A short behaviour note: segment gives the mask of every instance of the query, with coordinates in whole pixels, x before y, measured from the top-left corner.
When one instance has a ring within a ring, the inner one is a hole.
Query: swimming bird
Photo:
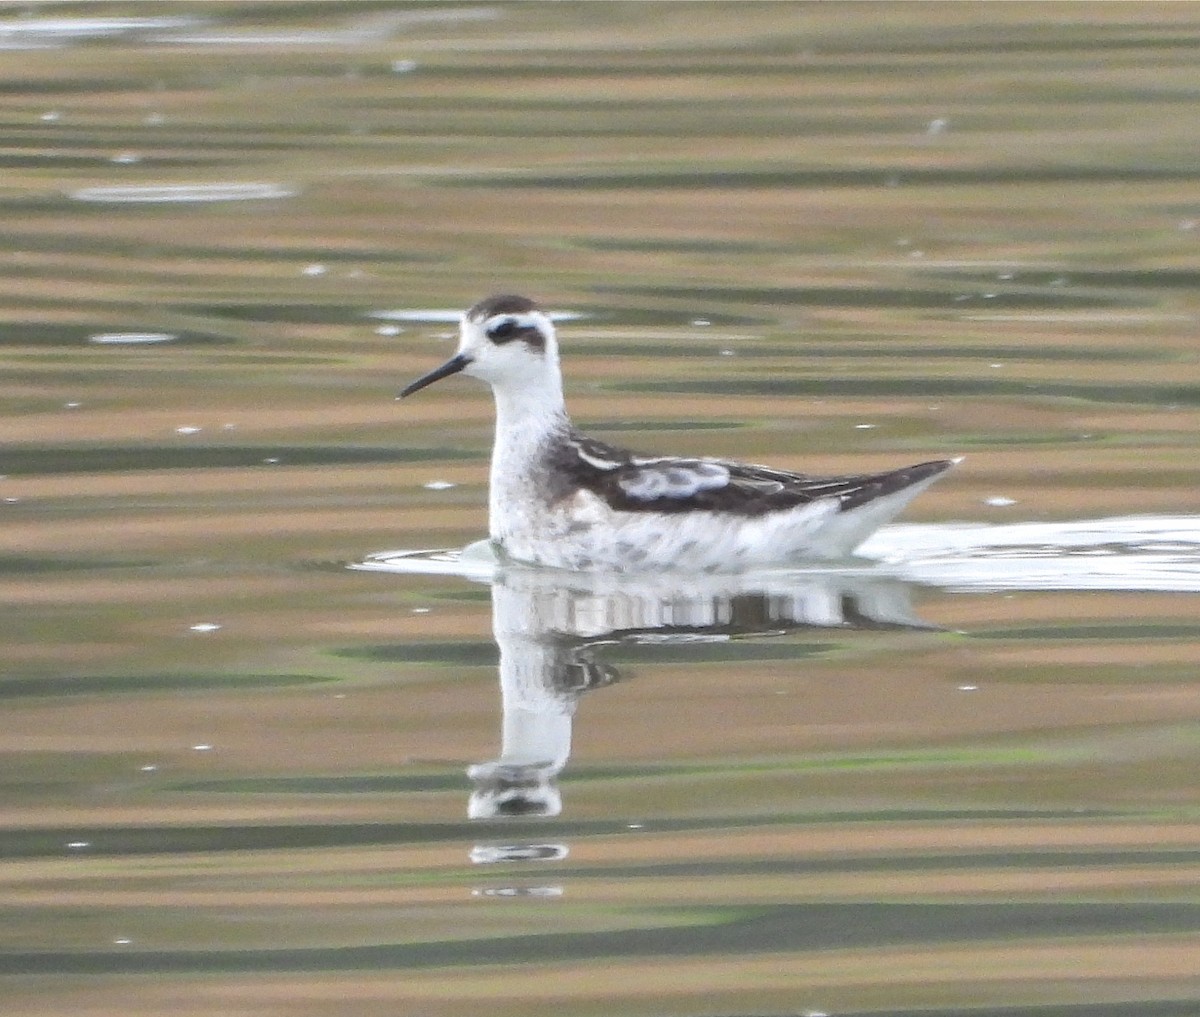
[[[462,315],[458,351],[447,361],[402,389],[400,399],[458,372],[490,384],[495,399],[496,421],[489,484],[489,535],[501,559],[554,568],[624,572],[663,570],[721,572],[842,558],[959,460],[937,460],[879,473],[839,476],[815,476],[710,457],[645,456],[582,435],[572,424],[565,406],[556,330],[549,315],[528,297],[501,294],[481,300]]]

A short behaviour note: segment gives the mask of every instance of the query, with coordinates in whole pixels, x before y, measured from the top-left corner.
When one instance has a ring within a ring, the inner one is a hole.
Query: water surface
[[[150,12],[118,4],[2,13],[0,194],[0,698],[0,978],[6,1014],[120,1013],[697,1015],[839,1013],[1182,1017],[1199,1007],[1200,574],[1198,272],[1196,7],[1177,5],[853,5],[735,4],[273,5],[229,3]],[[398,406],[394,392],[448,355],[454,310],[494,291],[528,292],[559,313],[570,406],[584,429],[644,451],[731,456],[823,473],[863,471],[959,453],[967,459],[844,567],[706,580],[545,576],[459,552],[484,535],[491,400],[468,381],[448,381]]]

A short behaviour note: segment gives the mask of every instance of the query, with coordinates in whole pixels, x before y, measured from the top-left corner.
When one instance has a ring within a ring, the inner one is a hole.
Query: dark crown
[[[538,305],[528,298],[517,295],[494,295],[481,300],[469,309],[467,313],[468,318],[475,321],[483,321],[496,315],[507,314],[523,314],[539,310]]]

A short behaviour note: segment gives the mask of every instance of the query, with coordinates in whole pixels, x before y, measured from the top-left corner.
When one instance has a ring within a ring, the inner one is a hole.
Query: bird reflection
[[[897,579],[831,572],[688,576],[685,581],[670,575],[631,577],[514,568],[498,570],[492,578],[493,630],[498,647],[503,719],[500,755],[495,759],[475,764],[467,770],[472,786],[467,813],[473,820],[559,816],[563,806],[558,779],[570,756],[573,717],[581,696],[621,680],[616,669],[601,659],[606,646],[731,640],[743,636],[780,635],[803,628],[933,628],[912,613],[909,585]]]

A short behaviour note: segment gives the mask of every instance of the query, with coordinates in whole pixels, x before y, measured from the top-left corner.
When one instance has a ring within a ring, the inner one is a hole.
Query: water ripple
[[[860,553],[880,560],[908,580],[955,590],[1095,590],[1200,592],[1200,516],[1175,516],[1135,516],[1061,522],[1032,522],[1000,525],[978,524],[902,524],[884,528],[860,547]]]

